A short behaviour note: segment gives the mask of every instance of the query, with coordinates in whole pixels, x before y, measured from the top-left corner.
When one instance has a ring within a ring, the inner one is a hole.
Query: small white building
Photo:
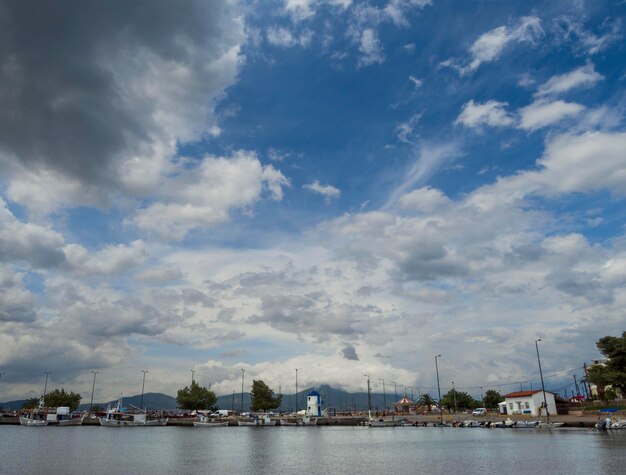
[[[321,395],[314,390],[308,394],[307,399],[307,405],[306,414],[311,416],[315,416],[322,417],[322,404]]]
[[[530,390],[528,391],[520,391],[507,394],[503,396],[505,400],[503,404],[506,408],[506,414],[526,414],[534,416],[545,416],[546,412],[544,408],[544,399],[542,390]],[[556,415],[557,411],[554,393],[547,391],[545,392],[548,411],[550,415]]]

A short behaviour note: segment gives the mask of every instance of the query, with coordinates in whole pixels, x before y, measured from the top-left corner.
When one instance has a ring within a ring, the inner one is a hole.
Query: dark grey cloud
[[[26,289],[22,281],[22,275],[12,272],[10,269],[0,265],[0,323],[5,322],[18,322],[29,323],[35,321],[37,317],[36,307],[37,303],[35,295]]]
[[[187,119],[190,109],[199,116],[211,108],[211,102],[232,80],[234,72],[228,65],[223,72],[215,63],[242,40],[241,26],[232,10],[232,2],[213,0],[202,1],[138,0],[79,1],[71,0],[0,0],[0,162],[36,167],[41,166],[86,183],[115,187],[120,163],[135,156],[155,153],[152,148],[180,135],[176,128]],[[174,65],[187,71],[184,91],[169,89],[171,78],[158,77],[163,65]],[[164,140],[161,135],[165,132],[172,135]],[[202,124],[192,124],[201,130]]]
[[[278,330],[298,334],[312,334],[324,341],[334,335],[350,336],[355,337],[364,332],[366,328],[360,328],[359,319],[356,315],[363,315],[363,309],[356,306],[348,309],[338,305],[334,309],[327,295],[317,292],[304,295],[290,295],[268,296],[262,297],[261,314],[252,316],[247,320],[251,323],[266,323]]]
[[[346,345],[342,350],[342,354],[345,359],[358,361],[359,359],[356,350],[353,345]]]

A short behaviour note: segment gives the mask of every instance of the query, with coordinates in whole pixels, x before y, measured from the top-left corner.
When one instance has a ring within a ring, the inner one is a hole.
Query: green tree
[[[431,412],[431,407],[436,404],[435,400],[427,393],[425,393],[419,398],[418,403],[419,405],[424,406],[425,406],[428,412]]]
[[[277,408],[281,405],[282,399],[282,395],[276,395],[275,397],[273,390],[266,385],[262,380],[253,380],[251,395],[251,407],[252,411],[266,411]]]
[[[599,350],[606,358],[606,363],[591,366],[588,371],[588,377],[591,382],[597,385],[599,394],[603,398],[601,392],[607,386],[611,386],[614,390],[619,390],[622,394],[626,394],[626,330],[621,337],[606,336],[597,340],[597,346]]]
[[[32,398],[27,400],[22,404],[21,408],[24,409],[33,409],[39,406],[39,398]]]
[[[504,401],[504,399],[498,391],[492,389],[485,391],[484,398],[484,404],[486,408],[493,409],[497,408],[499,403]]]
[[[466,409],[471,409],[479,407],[479,403],[471,397],[468,393],[462,392],[455,390],[451,390],[442,397],[441,403],[442,407],[446,407],[448,409],[455,409],[455,398],[456,400],[456,405],[457,409],[461,410]]]
[[[76,410],[80,404],[81,399],[81,395],[77,393],[69,392],[65,392],[64,388],[56,389],[45,395],[44,401],[44,405],[51,408],[54,407],[69,407],[71,411]]]
[[[204,387],[199,386],[194,380],[191,385],[184,388],[178,391],[176,400],[181,409],[190,410],[200,410],[211,409],[217,401],[217,398],[214,392]]]

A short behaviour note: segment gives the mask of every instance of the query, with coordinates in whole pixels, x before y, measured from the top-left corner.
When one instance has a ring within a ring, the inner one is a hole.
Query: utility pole
[[[95,388],[96,375],[100,373],[97,371],[92,370],[93,376],[92,392],[91,395],[89,412],[91,415],[93,405],[93,401]]]
[[[387,409],[386,398],[385,383],[384,378],[379,378],[379,380],[381,380],[383,385],[383,389],[384,405],[384,411],[385,413]]]
[[[146,374],[150,371],[146,370],[141,370],[141,371],[143,374],[142,385],[141,400],[140,404],[140,408],[143,412],[143,402],[144,396],[145,380]]]
[[[540,374],[544,402],[546,413],[547,420],[548,424],[550,421],[549,417],[549,413],[546,396],[544,382],[543,378],[541,365],[539,352],[538,347],[538,342],[542,340],[540,339],[536,339],[535,341],[538,363]]]
[[[296,368],[295,370],[296,382],[295,380],[296,385],[295,396],[295,408],[296,414],[298,411],[298,368]]]
[[[454,405],[455,415],[457,411],[457,406],[456,393],[455,388],[454,381],[452,381],[452,387],[453,395]]]
[[[438,402],[440,417],[440,422],[443,423],[443,415],[441,403],[440,383],[439,378],[437,359],[438,358],[442,356],[441,354],[434,357],[435,361],[437,379],[438,397]]]
[[[44,373],[46,376],[45,380],[43,396],[43,400],[42,400],[44,407],[45,405],[45,398],[47,390],[47,384],[49,375],[53,373],[45,371]]]
[[[583,363],[583,368],[585,371],[585,381],[587,388],[587,399],[592,399],[593,395],[591,391],[591,384],[589,381],[589,373],[587,369],[587,363]]]
[[[242,378],[241,395],[241,413],[243,413],[244,405],[244,381],[245,369],[242,368],[241,371]]]
[[[367,378],[368,401],[368,422],[371,421],[371,398],[370,379],[370,375],[364,374]]]

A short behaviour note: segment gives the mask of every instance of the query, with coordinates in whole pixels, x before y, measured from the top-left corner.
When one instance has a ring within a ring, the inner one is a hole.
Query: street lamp
[[[296,382],[295,399],[295,408],[296,414],[298,411],[298,368],[296,368],[295,371],[295,375],[296,379],[295,384]]]
[[[439,381],[438,365],[437,358],[441,357],[443,355],[439,354],[441,355],[437,355],[434,357],[435,361],[437,379],[438,395],[438,403],[440,415],[440,422],[443,423],[443,414],[441,404],[440,379]]]
[[[485,404],[484,394],[483,392],[483,388],[481,385],[480,390],[481,388],[481,394],[482,406],[485,407],[486,407]]]
[[[146,370],[141,370],[141,371],[143,374],[142,385],[141,400],[140,404],[140,408],[143,412],[143,400],[144,396],[145,380],[146,374],[150,371]]]
[[[367,379],[368,399],[368,422],[371,421],[371,398],[370,379],[370,375],[366,374],[363,375],[368,378]]]
[[[43,398],[43,403],[45,407],[45,398],[47,390],[47,384],[49,375],[53,373],[45,371],[44,373],[46,376],[44,387]]]
[[[546,413],[547,422],[549,423],[550,419],[549,418],[549,412],[547,402],[545,389],[541,365],[539,352],[538,347],[538,342],[542,340],[540,339],[536,339],[535,342],[536,350],[541,381],[542,387],[543,396]]]
[[[380,381],[382,381],[383,387],[384,406],[384,411],[385,413],[387,408],[386,401],[386,397],[385,382],[384,378],[379,378]]]
[[[454,402],[455,414],[457,411],[457,406],[456,393],[455,388],[454,381],[452,381],[452,385],[453,397]]]
[[[91,371],[93,374],[93,380],[91,397],[90,404],[89,413],[91,414],[92,411],[94,394],[95,386],[96,376],[99,372],[93,370]]]
[[[392,382],[390,383],[394,385],[394,393],[396,403],[398,401],[397,390],[397,384],[396,382]],[[395,407],[394,405],[394,409],[395,411]]]
[[[244,381],[245,369],[242,368],[241,371],[242,378],[241,395],[241,413],[243,413],[244,405]]]

